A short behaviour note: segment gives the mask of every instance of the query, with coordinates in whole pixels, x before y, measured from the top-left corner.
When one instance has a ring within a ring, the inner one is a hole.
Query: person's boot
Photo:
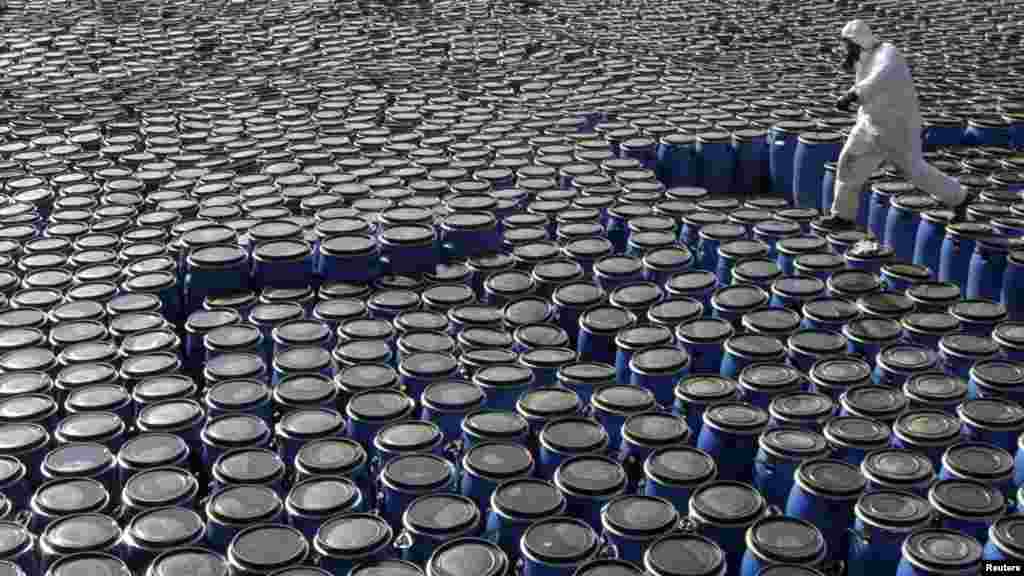
[[[959,205],[952,208],[953,214],[952,223],[966,222],[968,218],[967,210],[971,203],[972,199],[971,195],[965,195],[963,202]]]
[[[818,226],[824,229],[832,231],[837,231],[850,230],[856,228],[856,225],[854,221],[845,219],[835,214],[830,214],[820,218],[817,222]]]

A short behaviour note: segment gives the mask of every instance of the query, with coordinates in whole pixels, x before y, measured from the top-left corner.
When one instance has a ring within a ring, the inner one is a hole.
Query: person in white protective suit
[[[836,167],[835,192],[830,214],[821,220],[823,227],[837,229],[852,228],[857,215],[863,187],[875,170],[886,160],[898,167],[909,181],[955,211],[958,220],[962,219],[967,203],[967,194],[958,182],[925,162],[922,150],[922,125],[917,94],[907,62],[899,49],[890,43],[877,41],[868,25],[860,20],[852,20],[843,29],[841,35],[846,53],[843,68],[856,73],[856,81],[852,88],[837,101],[836,108],[849,112],[853,104],[860,104],[857,120],[846,141]]]

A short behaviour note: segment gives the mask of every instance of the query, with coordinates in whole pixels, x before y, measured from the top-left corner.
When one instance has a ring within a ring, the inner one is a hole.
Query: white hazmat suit
[[[958,182],[925,162],[922,150],[922,124],[916,91],[909,68],[902,54],[894,45],[877,41],[867,24],[860,20],[853,20],[842,29],[842,37],[861,47],[860,57],[855,64],[856,81],[852,89],[860,106],[856,123],[849,134],[837,164],[834,200],[831,209],[833,215],[851,222],[856,220],[863,187],[875,170],[886,160],[897,166],[911,183],[949,207],[957,207],[965,201],[966,193]]]

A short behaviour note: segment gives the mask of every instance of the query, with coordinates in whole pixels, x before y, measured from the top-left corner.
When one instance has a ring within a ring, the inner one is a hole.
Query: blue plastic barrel
[[[895,260],[906,262],[911,262],[915,256],[917,235],[923,212],[938,207],[938,202],[929,196],[918,194],[903,194],[891,198],[885,226],[884,236],[886,243],[893,247]]]
[[[825,174],[825,163],[837,161],[842,145],[842,139],[840,134],[831,132],[805,132],[800,134],[794,157],[792,198],[795,206],[805,208],[815,208],[822,210],[829,208],[823,204],[822,187]]]
[[[695,136],[688,134],[671,134],[662,138],[657,148],[657,159],[655,170],[659,180],[670,188],[680,186],[696,186],[699,180],[699,167],[696,154],[697,143]]]
[[[769,148],[766,130],[757,129],[745,129],[734,132],[732,138],[734,151],[736,158],[736,173],[735,190],[748,196],[759,195],[767,191],[768,187],[769,157]]]
[[[725,132],[712,131],[699,134],[697,139],[696,156],[700,166],[700,185],[705,188],[713,195],[721,195],[729,193],[732,189],[736,168],[736,160],[731,143],[729,133]]]
[[[798,143],[798,135],[802,132],[811,130],[815,127],[812,123],[803,121],[790,120],[778,122],[770,128],[768,136],[769,150],[769,171],[772,193],[791,198],[794,176],[793,172],[794,164],[794,159]]]

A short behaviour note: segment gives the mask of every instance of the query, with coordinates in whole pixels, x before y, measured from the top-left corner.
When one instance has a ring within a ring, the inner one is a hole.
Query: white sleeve
[[[901,76],[900,71],[906,67],[906,63],[901,53],[892,44],[884,44],[878,49],[879,53],[874,57],[872,68],[864,78],[855,84],[853,88],[861,102],[867,102],[873,99],[876,95],[892,88],[892,80]]]

